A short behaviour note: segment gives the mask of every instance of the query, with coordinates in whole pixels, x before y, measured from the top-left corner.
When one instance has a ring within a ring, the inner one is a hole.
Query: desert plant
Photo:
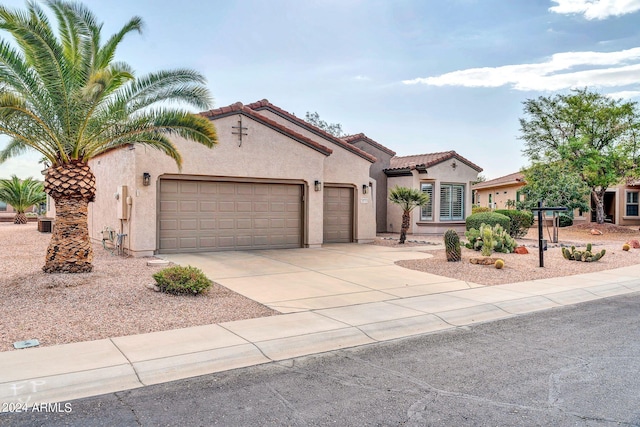
[[[510,236],[514,238],[518,238],[522,237],[526,235],[529,229],[533,224],[534,220],[534,216],[531,212],[522,210],[510,210],[495,210],[494,213],[502,214],[508,217],[510,222],[509,231]]]
[[[494,264],[495,268],[498,269],[502,269],[504,267],[505,263],[503,259],[497,259]]]
[[[509,233],[510,227],[510,219],[504,215],[493,212],[481,212],[479,213],[473,214],[466,218],[466,229],[469,230],[472,228],[479,229],[482,224],[486,224],[492,226],[499,224]]]
[[[196,295],[205,291],[212,285],[212,281],[198,268],[191,266],[174,266],[162,270],[154,274],[153,277],[161,291],[172,294],[192,294]]]
[[[605,254],[607,250],[603,249],[599,252],[593,253],[592,250],[592,246],[589,242],[586,247],[585,251],[576,250],[575,246],[571,246],[570,250],[564,247],[562,249],[562,253],[564,258],[568,260],[576,261],[589,262],[594,262],[600,260]]]
[[[35,150],[45,157],[49,165],[45,177],[45,190],[55,202],[57,218],[45,259],[44,271],[50,273],[80,273],[92,271],[93,248],[88,229],[87,203],[94,201],[96,189],[95,177],[87,163],[93,158],[111,150],[137,144],[156,149],[174,159],[179,168],[182,158],[170,136],[179,136],[212,148],[217,142],[215,126],[207,117],[190,113],[186,107],[194,107],[200,110],[211,108],[211,97],[203,75],[189,69],[158,71],[137,77],[130,65],[116,60],[118,47],[127,35],[143,30],[142,20],[135,16],[110,37],[104,37],[104,26],[88,8],[80,3],[57,0],[43,2],[27,2],[26,10],[12,9],[4,5],[0,6],[0,29],[12,37],[0,40],[0,67],[1,97],[0,132],[12,138],[0,151],[0,163],[30,150]],[[49,18],[39,3],[47,5],[55,21]]]
[[[622,247],[623,251],[628,251],[632,248],[631,247],[628,243],[624,243]]]
[[[558,223],[559,221],[559,227],[565,227],[572,226],[573,224],[573,220],[571,216],[566,214],[559,214],[559,218]]]
[[[481,251],[484,256],[490,256],[493,251],[504,253],[509,253],[513,252],[518,243],[498,224],[492,227],[487,224],[481,224],[480,229],[473,228],[467,231],[465,235],[469,241],[465,246],[470,249]]]
[[[24,211],[31,206],[43,203],[46,199],[43,183],[35,180],[30,177],[21,181],[17,176],[12,175],[10,179],[4,179],[0,180],[0,200],[12,206],[16,212],[14,220],[14,224],[27,224],[27,217]]]
[[[473,206],[472,209],[472,215],[478,213],[487,212],[491,212],[492,210],[492,209],[488,207],[478,206]]]
[[[445,232],[444,237],[445,246],[446,250],[447,262],[456,262],[461,260],[461,249],[459,237],[455,230],[450,229]]]
[[[413,209],[417,207],[426,205],[429,201],[429,195],[417,189],[405,187],[396,186],[390,190],[389,199],[392,203],[398,204],[401,208],[403,212],[402,217],[402,221],[401,232],[399,242],[400,244],[404,244],[406,237],[406,233],[410,226],[410,214]]]

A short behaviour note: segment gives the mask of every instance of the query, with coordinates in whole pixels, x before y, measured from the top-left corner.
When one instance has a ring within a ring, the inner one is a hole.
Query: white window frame
[[[465,184],[447,183],[440,184],[440,221],[460,221],[465,219]],[[459,201],[460,205],[460,215],[453,216],[454,202],[452,195],[454,189],[459,189],[460,199]],[[446,195],[449,194],[448,200],[446,200]],[[444,190],[448,188],[448,192]],[[446,215],[447,211],[449,215]]]
[[[625,194],[625,216],[630,217],[636,217],[640,216],[640,206],[639,202],[640,198],[639,191],[626,191]],[[636,208],[636,212],[638,212],[634,215],[630,215],[628,211],[628,206],[635,206]],[[635,194],[635,200],[634,202],[632,197],[631,203],[629,200],[630,196],[634,196]]]
[[[424,193],[429,194],[429,202],[425,205],[421,207],[420,216],[421,221],[433,221],[433,206],[434,192],[433,190],[434,186],[434,182],[421,182],[420,186],[420,190]]]
[[[7,212],[8,210],[8,204],[4,202],[0,201],[0,212]]]

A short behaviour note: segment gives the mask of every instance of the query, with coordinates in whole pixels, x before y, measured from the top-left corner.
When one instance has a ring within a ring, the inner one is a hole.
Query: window
[[[440,220],[460,220],[464,219],[464,185],[456,184],[442,184],[440,188]]]
[[[421,183],[421,191],[429,195],[429,201],[426,205],[421,208],[421,221],[433,220],[433,215],[432,211],[433,209],[433,183]]]
[[[7,204],[5,202],[1,201],[0,202],[0,211],[4,212],[7,211]]]
[[[638,216],[639,214],[638,192],[637,191],[633,192],[626,192],[626,216]]]
[[[492,202],[492,193],[489,193],[488,199],[490,200],[488,200],[489,206],[487,207],[491,208],[493,207]]]

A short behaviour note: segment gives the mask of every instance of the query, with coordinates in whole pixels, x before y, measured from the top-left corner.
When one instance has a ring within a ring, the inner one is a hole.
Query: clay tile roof
[[[472,187],[474,190],[477,189],[496,187],[515,184],[520,183],[524,183],[524,177],[521,172],[514,173],[476,184]]]
[[[387,170],[404,169],[408,168],[413,169],[417,166],[421,166],[428,167],[433,166],[447,160],[454,158],[464,163],[479,172],[483,170],[482,168],[452,150],[452,151],[441,152],[395,157],[391,158],[390,166]]]
[[[250,104],[249,103],[246,107],[259,112],[260,110],[267,109],[284,118],[299,125],[345,149],[373,163],[377,161],[375,157],[344,141],[311,124],[280,108],[270,103],[267,99],[264,99]]]
[[[396,156],[396,152],[369,138],[363,133],[359,133],[357,134],[351,135],[343,137],[342,139],[351,144],[358,141],[365,141],[370,145],[392,156]]]
[[[278,131],[316,150],[328,156],[334,151],[330,148],[325,146],[314,141],[309,138],[294,131],[289,128],[278,123],[244,105],[240,102],[233,103],[235,104],[199,113],[201,115],[213,119],[222,117],[236,113],[241,113]]]

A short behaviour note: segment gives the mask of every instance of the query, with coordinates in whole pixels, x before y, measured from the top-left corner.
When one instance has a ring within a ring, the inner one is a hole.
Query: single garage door
[[[159,251],[163,253],[288,248],[298,248],[302,246],[302,185],[238,182],[171,180],[160,180],[159,225]]]
[[[324,243],[349,243],[353,241],[353,207],[354,195],[353,188],[343,187],[324,187],[324,210],[323,231]]]

